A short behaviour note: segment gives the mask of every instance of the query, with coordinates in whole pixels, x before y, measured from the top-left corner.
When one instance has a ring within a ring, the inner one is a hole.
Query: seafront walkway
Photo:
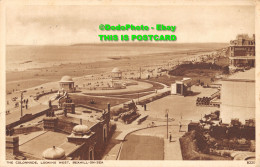
[[[169,139],[164,138],[164,160],[183,160],[182,157],[181,148],[179,140],[180,137],[184,135],[185,131],[178,132],[179,128],[178,126],[174,126],[176,127],[171,127],[172,132],[171,130],[172,138],[170,143],[169,140]]]
[[[132,134],[150,136],[159,136],[164,138],[164,159],[167,160],[182,160],[181,148],[180,146],[179,137],[181,137],[187,130],[187,126],[183,126],[182,130],[183,131],[179,132],[179,126],[174,123],[170,125],[169,126],[169,133],[170,131],[172,135],[172,139],[170,143],[169,141],[169,137],[167,140],[166,135],[166,123],[162,123],[156,122],[154,127],[149,127],[145,124],[139,127],[133,128],[128,129],[124,131],[121,131],[121,133],[113,139],[113,146],[109,151],[103,158],[103,160],[119,160],[120,158],[120,153],[124,145],[125,140],[126,136]],[[114,142],[117,141],[119,142]]]
[[[137,106],[139,111],[138,111],[141,115],[138,119],[134,121],[130,124],[125,124],[121,122],[117,122],[117,132],[119,132],[119,134],[114,135],[111,140],[113,141],[109,144],[111,144],[110,149],[105,155],[102,160],[119,160],[120,158],[120,153],[123,147],[124,147],[124,143],[127,136],[127,135],[134,134],[139,135],[154,136],[163,137],[164,141],[164,159],[167,160],[181,160],[182,158],[181,150],[179,141],[179,137],[181,137],[187,130],[187,126],[190,121],[191,120],[178,120],[170,119],[169,117],[168,128],[168,132],[172,134],[172,142],[169,142],[169,140],[166,135],[167,133],[167,129],[166,131],[167,125],[166,118],[157,119],[151,118],[149,118],[149,111],[144,111],[142,107],[141,106]],[[143,117],[147,116],[148,114],[148,118],[145,121],[138,125],[138,120]],[[181,132],[179,132],[179,121],[182,121],[182,127]],[[152,127],[152,123],[153,121],[154,125]]]
[[[40,104],[35,106],[34,106],[27,109],[23,108],[23,116],[27,114],[31,114],[33,115],[43,111],[49,108],[47,107],[49,106]],[[16,111],[10,112],[10,113],[6,115],[6,125],[7,125],[20,120],[21,116],[21,110],[20,112],[18,108]]]
[[[142,135],[163,137],[164,143],[164,160],[181,160],[182,158],[181,149],[179,139],[187,131],[188,127],[187,125],[193,120],[199,120],[202,116],[218,109],[217,107],[206,107],[196,106],[196,98],[198,97],[210,95],[217,90],[215,89],[199,87],[195,86],[191,88],[197,94],[193,96],[189,96],[185,97],[176,95],[170,95],[157,100],[147,104],[147,108],[146,112],[139,104],[138,107],[138,111],[141,115],[139,118],[130,124],[125,124],[120,122],[116,122],[117,126],[117,132],[121,133],[114,136],[113,140],[116,141],[110,150],[106,154],[103,159],[109,159],[113,160],[120,159],[120,152],[124,145],[125,140],[127,136],[133,134],[138,135]],[[168,131],[172,136],[172,140],[173,141],[169,142],[169,137],[167,140],[167,120],[165,116],[165,112],[168,108],[169,121],[168,124],[169,126]],[[137,123],[138,120],[147,115],[148,115],[147,119],[139,125]],[[149,98],[155,95],[157,93],[153,93],[149,95],[141,98]],[[159,92],[169,91],[169,88],[165,88]],[[154,127],[148,126],[154,121]],[[180,133],[179,129],[180,121],[182,126]]]

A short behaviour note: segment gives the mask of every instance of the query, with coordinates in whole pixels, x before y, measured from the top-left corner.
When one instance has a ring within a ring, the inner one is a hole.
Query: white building
[[[192,87],[191,83],[192,79],[190,78],[183,78],[183,80],[179,81],[177,81],[173,84],[171,86],[171,94],[175,94],[184,95],[184,96],[187,95],[188,91],[191,91],[191,85]]]
[[[121,80],[122,78],[122,72],[118,67],[114,67],[116,68],[113,68],[112,73],[112,79],[117,80]]]
[[[68,92],[75,92],[74,82],[70,76],[63,76],[59,82],[60,88],[62,90]]]
[[[238,118],[240,122],[244,124],[246,120],[250,119],[255,118],[255,69],[253,69],[243,72],[235,73],[234,75],[222,80],[221,96],[220,117],[222,118],[222,122],[225,123],[230,123],[231,119]]]

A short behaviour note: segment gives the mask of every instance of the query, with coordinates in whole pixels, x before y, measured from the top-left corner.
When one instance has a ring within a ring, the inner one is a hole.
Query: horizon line
[[[4,46],[68,46],[81,45],[85,45],[98,44],[96,45],[103,44],[113,44],[113,45],[117,44],[121,45],[122,44],[229,44],[229,42],[192,42],[178,43],[174,43],[158,42],[129,42],[125,43],[127,42],[116,42],[116,43],[112,41],[111,42],[107,41],[103,41],[105,42],[96,43],[98,42],[88,43],[81,43],[65,44],[7,44]]]

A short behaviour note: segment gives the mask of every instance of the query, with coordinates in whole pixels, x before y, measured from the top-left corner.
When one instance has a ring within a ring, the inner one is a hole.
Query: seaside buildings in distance
[[[22,90],[20,97],[15,98],[9,95],[14,102],[7,103],[15,107],[6,112],[6,159],[13,160],[131,160],[139,159],[144,160],[162,160],[162,158],[169,160],[255,160],[255,154],[255,64],[255,35],[252,39],[247,35],[243,34],[237,36],[236,40],[230,42],[230,46],[221,49],[195,53],[191,58],[176,62],[168,62],[164,65],[152,67],[136,67],[135,71],[125,70],[115,67],[109,72],[103,74],[86,76],[75,78],[64,76],[56,83],[50,83],[35,89]],[[160,146],[155,153],[153,149],[155,145]],[[26,102],[22,101],[27,98],[29,99],[29,108]]]
[[[241,68],[246,67],[255,67],[255,35],[253,34],[254,35],[250,38],[247,34],[239,34],[241,35],[237,35],[236,39],[230,41],[229,54],[230,64],[230,68],[233,69]]]

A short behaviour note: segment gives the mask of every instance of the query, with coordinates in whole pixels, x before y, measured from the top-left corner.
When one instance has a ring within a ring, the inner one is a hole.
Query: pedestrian
[[[51,110],[52,107],[52,103],[50,99],[49,101],[49,107]]]
[[[179,132],[181,132],[182,125],[180,121],[179,122]]]
[[[26,99],[26,109],[28,109],[28,99]]]
[[[68,109],[64,108],[64,116],[67,117],[67,110]]]
[[[146,111],[146,104],[144,104],[144,111]]]
[[[169,141],[170,143],[172,139],[172,136],[170,132]]]

